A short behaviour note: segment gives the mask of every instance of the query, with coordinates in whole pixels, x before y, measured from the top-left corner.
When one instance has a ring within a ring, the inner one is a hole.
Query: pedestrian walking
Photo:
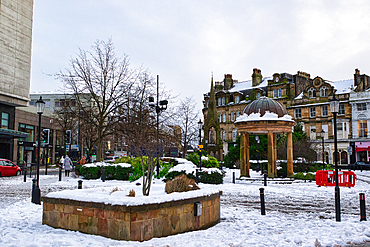
[[[69,177],[70,172],[72,165],[73,165],[71,160],[67,154],[66,157],[67,158],[65,158],[63,163],[65,171],[65,176],[68,176]]]

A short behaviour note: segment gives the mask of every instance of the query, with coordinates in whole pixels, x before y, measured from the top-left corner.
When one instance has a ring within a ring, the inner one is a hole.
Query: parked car
[[[3,176],[17,176],[21,174],[21,169],[15,164],[11,161],[6,159],[0,159],[0,177]]]
[[[106,159],[102,161],[108,163],[113,163],[116,159],[120,158],[117,156],[109,156],[111,157],[106,157]]]
[[[365,162],[361,161],[359,161],[352,164],[350,164],[346,167],[350,170],[370,170],[370,163]]]

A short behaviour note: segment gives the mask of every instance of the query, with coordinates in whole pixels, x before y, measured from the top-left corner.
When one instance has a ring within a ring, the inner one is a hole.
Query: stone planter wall
[[[119,240],[145,241],[155,237],[162,237],[184,232],[208,228],[216,224],[220,221],[220,198],[221,192],[212,195],[155,204],[150,204],[135,206],[112,205],[108,204],[78,201],[65,199],[42,197],[43,205],[43,218],[42,223],[52,227],[78,231],[90,234],[99,235]],[[198,216],[194,216],[194,203],[202,202],[202,215]]]

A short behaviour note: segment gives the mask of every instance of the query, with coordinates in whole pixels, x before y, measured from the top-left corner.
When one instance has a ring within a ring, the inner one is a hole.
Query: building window
[[[240,117],[239,116],[239,111],[237,111],[236,114],[236,118]]]
[[[220,98],[218,98],[218,106],[222,105],[221,104],[222,99]]]
[[[328,107],[329,106],[325,105],[323,106],[322,107],[322,116],[324,117],[328,116]]]
[[[316,108],[314,107],[310,107],[310,117],[316,117]]]
[[[296,108],[295,111],[295,118],[301,118],[302,117],[301,112],[301,108]]]
[[[221,132],[221,140],[224,141],[225,141],[225,132],[223,129]]]
[[[367,110],[366,105],[366,103],[358,103],[357,106],[357,110],[360,111],[366,111]]]
[[[2,115],[1,124],[1,128],[4,129],[9,129],[9,113],[7,113],[3,112]]]
[[[344,115],[345,113],[345,105],[344,104],[340,104],[339,106],[339,110],[338,114],[340,115]]]
[[[236,142],[237,136],[237,129],[234,128],[232,131],[232,141],[235,142]]]
[[[367,137],[367,120],[359,120],[358,123],[358,133],[359,137]]]
[[[219,115],[219,120],[220,124],[222,122],[222,118],[220,113]]]
[[[226,114],[224,112],[223,117],[223,122],[226,122]]]
[[[235,116],[234,112],[231,112],[231,121],[234,122],[235,120]]]
[[[325,86],[324,86],[320,88],[320,96],[323,97],[328,97],[328,88]]]
[[[282,89],[278,89],[278,97],[281,97],[282,95]]]
[[[48,108],[50,107],[50,100],[45,100],[45,107]]]
[[[314,88],[310,88],[308,91],[308,96],[309,98],[313,98],[316,97],[316,90]]]
[[[235,96],[235,103],[239,103],[240,101],[240,97],[239,96]]]
[[[277,96],[277,90],[275,88],[273,91],[273,98],[276,98]]]
[[[60,107],[60,105],[59,101],[55,101],[54,105],[55,103],[55,107]]]
[[[311,140],[315,140],[316,138],[316,125],[311,125],[310,128],[310,138]]]
[[[36,101],[35,100],[31,100],[29,103],[29,105],[36,105]]]
[[[260,97],[260,93],[257,93],[257,99],[261,98]]]
[[[225,102],[225,97],[223,97],[222,100],[222,105],[223,105],[227,104]]]

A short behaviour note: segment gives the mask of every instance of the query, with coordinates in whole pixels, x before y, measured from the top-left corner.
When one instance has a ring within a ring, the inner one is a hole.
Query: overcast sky
[[[252,68],[260,68],[264,77],[283,72],[294,74],[299,70],[310,73],[312,77],[318,76],[331,81],[353,78],[355,68],[359,68],[361,72],[370,75],[370,1],[342,1],[336,0],[328,1],[300,0],[282,1],[255,1],[243,0],[237,1],[165,0],[107,0],[103,1],[91,0],[34,0],[33,46],[32,59],[31,92],[55,91],[62,86],[62,83],[47,75],[68,68],[70,57],[75,57],[79,48],[89,50],[97,39],[106,41],[111,37],[118,55],[129,55],[133,67],[143,66],[149,69],[153,76],[159,74],[160,82],[182,98],[194,96],[200,110],[203,93],[209,91],[212,71],[216,82],[222,80],[225,74],[232,74],[234,79],[242,81],[251,79]]]

